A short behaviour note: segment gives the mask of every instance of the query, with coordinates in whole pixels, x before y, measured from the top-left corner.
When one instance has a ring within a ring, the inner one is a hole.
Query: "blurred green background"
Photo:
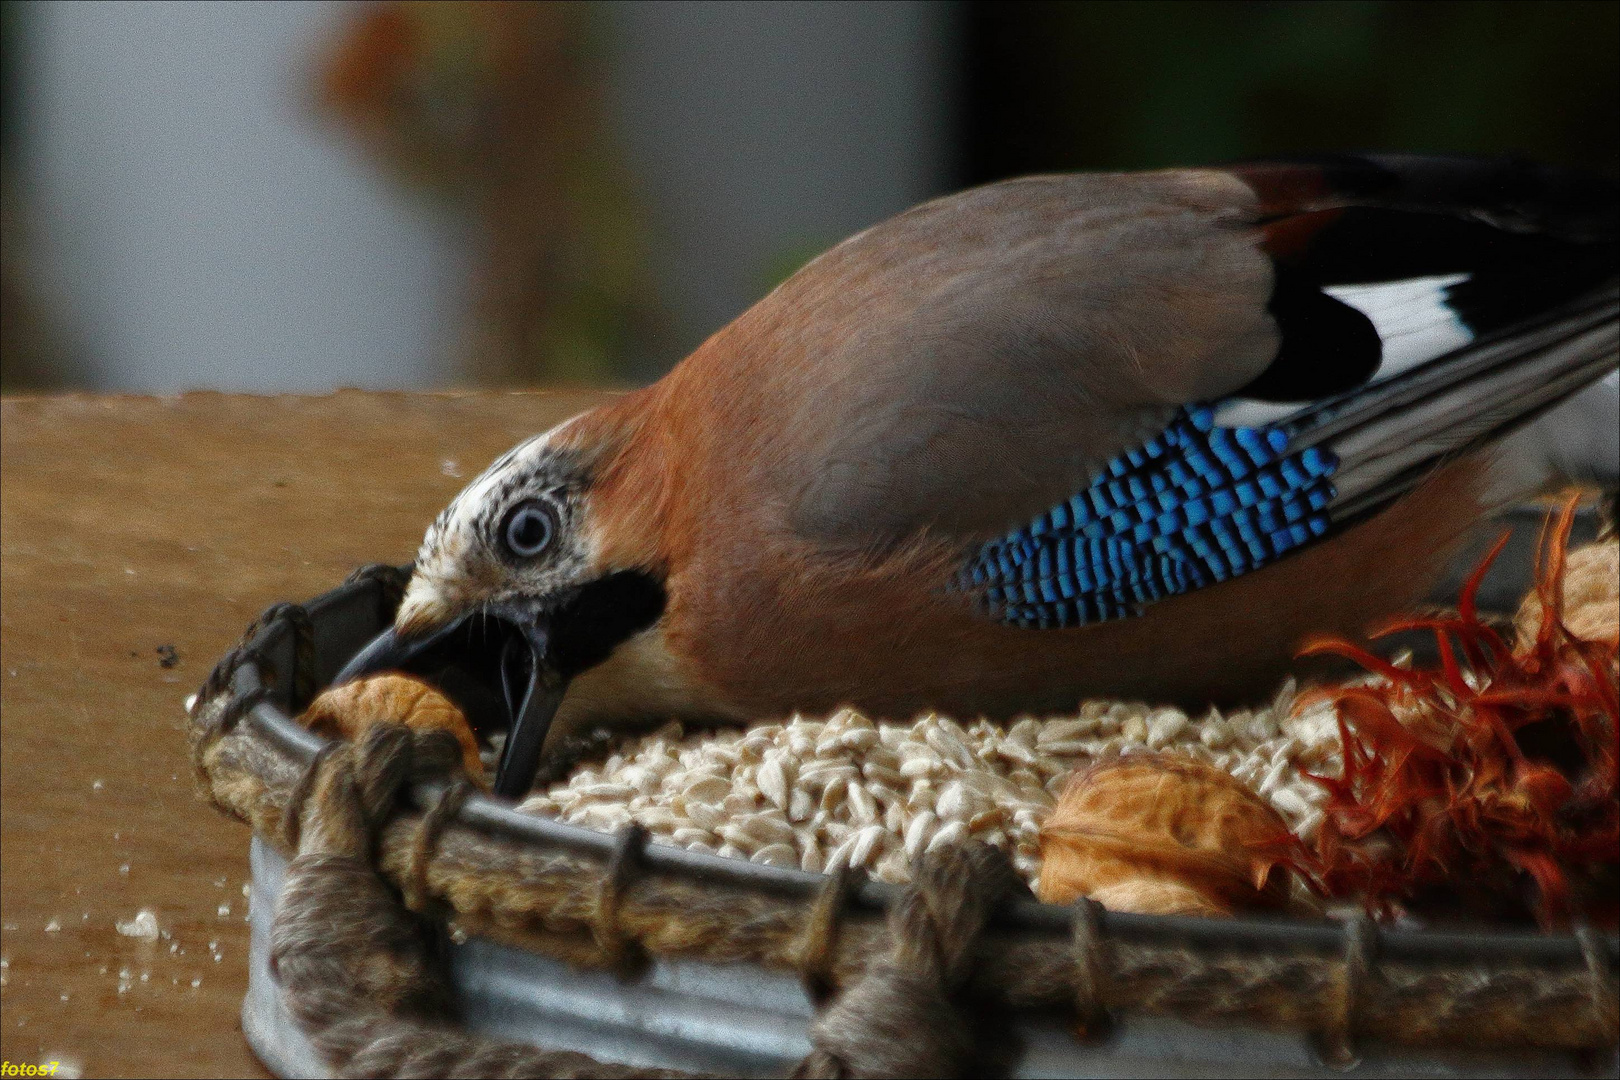
[[[974,182],[1045,169],[1150,167],[1332,149],[1370,149],[1521,154],[1610,173],[1620,170],[1620,4],[1605,2],[1425,3],[1402,0],[1322,0],[1318,2],[1130,3],[1125,2],[972,4],[967,8],[963,39],[966,67],[964,180]]]
[[[811,256],[849,233],[931,195],[1035,171],[1166,166],[1340,149],[1510,153],[1620,174],[1620,3],[1498,2],[818,3],[98,3],[4,0],[4,389],[265,390],[648,381]]]

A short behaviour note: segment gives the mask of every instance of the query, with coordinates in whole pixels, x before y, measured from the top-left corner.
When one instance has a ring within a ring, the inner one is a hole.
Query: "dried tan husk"
[[[1085,895],[1114,910],[1155,914],[1230,915],[1237,911],[1287,908],[1290,894],[1287,873],[1276,870],[1275,843],[1288,832],[1282,818],[1247,786],[1224,771],[1193,760],[1160,754],[1132,754],[1083,769],[1073,775],[1041,832],[1043,864],[1037,893],[1044,902],[1067,903]]]
[[[1620,540],[1592,544],[1570,551],[1566,557],[1562,586],[1564,595],[1562,621],[1572,635],[1583,640],[1610,642],[1620,641]],[[1541,623],[1541,601],[1537,590],[1532,589],[1526,596],[1513,621],[1521,649],[1534,642]]]

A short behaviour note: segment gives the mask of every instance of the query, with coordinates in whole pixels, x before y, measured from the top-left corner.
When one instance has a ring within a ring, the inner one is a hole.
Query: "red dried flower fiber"
[[[1620,861],[1620,701],[1615,674],[1620,667],[1615,641],[1577,638],[1562,622],[1565,555],[1576,503],[1572,499],[1541,536],[1535,588],[1540,601],[1539,626],[1515,649],[1478,615],[1475,599],[1480,582],[1508,538],[1504,536],[1469,577],[1454,616],[1405,618],[1373,634],[1374,638],[1417,628],[1434,633],[1440,660],[1439,670],[1405,670],[1341,639],[1313,642],[1304,654],[1335,653],[1382,677],[1371,685],[1317,689],[1301,700],[1301,707],[1324,696],[1336,703],[1344,770],[1337,778],[1312,776],[1329,791],[1322,822],[1310,843],[1289,839],[1286,861],[1325,897],[1360,897],[1371,912],[1386,915],[1438,900],[1466,908],[1527,908],[1547,927],[1583,917],[1613,926],[1616,919],[1615,867]]]

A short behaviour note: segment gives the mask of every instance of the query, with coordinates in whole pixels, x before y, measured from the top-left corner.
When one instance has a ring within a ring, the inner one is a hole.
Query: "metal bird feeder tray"
[[[373,866],[399,902],[454,930],[441,938],[454,1027],[433,1028],[451,1055],[461,1034],[570,1052],[571,1075],[632,1075],[652,1068],[721,1075],[827,1075],[828,1052],[845,1075],[883,1074],[894,1062],[859,1060],[859,1049],[839,1051],[837,1003],[896,948],[895,905],[917,901],[907,889],[854,877],[833,878],[645,843],[645,834],[610,835],[530,815],[465,789],[446,804],[447,783],[430,779],[408,784],[374,834]],[[1401,1075],[1546,1076],[1616,1071],[1616,975],[1620,938],[1593,933],[1553,934],[1486,928],[1449,932],[1279,918],[1201,919],[1106,912],[1088,902],[1064,908],[1025,899],[998,905],[966,944],[963,972],[941,999],[976,1003],[956,1021],[974,1028],[973,1070],[1022,1076]],[[253,826],[250,980],[242,1016],[248,1041],[278,1076],[328,1076],[330,1069],[287,1004],[271,961],[271,930],[290,856],[287,810],[307,794],[325,742],[291,719],[391,617],[404,580],[401,570],[375,566],[307,604],[272,607],[216,670],[192,711],[192,744],[200,785],[219,807]],[[954,1033],[907,1021],[894,1038],[951,1042]],[[1522,511],[1518,542],[1530,545],[1545,509]],[[1515,601],[1528,583],[1497,580],[1497,594]],[[1531,564],[1509,554],[1503,570]]]

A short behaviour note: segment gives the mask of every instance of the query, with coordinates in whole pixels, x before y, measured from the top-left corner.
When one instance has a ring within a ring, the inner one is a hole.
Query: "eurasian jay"
[[[498,647],[512,718],[495,790],[516,797],[532,784],[548,731],[667,718],[731,722],[853,705],[873,716],[905,718],[923,709],[994,718],[1067,709],[1091,695],[1193,703],[1237,699],[1269,686],[1307,635],[1351,632],[1421,597],[1454,542],[1484,509],[1491,461],[1477,449],[1612,370],[1617,358],[1617,185],[1520,162],[1382,155],[1138,173],[1036,176],[939,198],[863,231],[815,259],[652,385],[563,423],[502,455],[429,526],[395,623],[340,675],[415,665],[451,644]]]

